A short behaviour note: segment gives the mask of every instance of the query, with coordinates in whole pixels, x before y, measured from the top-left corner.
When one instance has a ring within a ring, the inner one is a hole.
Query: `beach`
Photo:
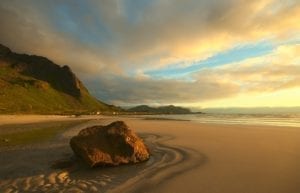
[[[13,192],[118,192],[176,193],[178,192],[197,193],[300,193],[300,139],[300,128],[294,127],[255,125],[245,125],[207,124],[190,121],[166,120],[125,117],[108,117],[100,116],[91,118],[70,127],[60,133],[52,140],[36,144],[0,149],[0,192],[6,193]],[[122,120],[142,138],[149,147],[152,155],[149,161],[140,164],[115,167],[90,169],[74,157],[69,145],[69,139],[82,129],[96,124],[105,125],[116,120]],[[26,124],[35,120],[22,116],[22,121],[16,116],[16,124]],[[7,122],[0,126],[0,133],[3,126],[14,122]],[[58,118],[46,121],[58,121],[63,118]],[[68,165],[62,168],[54,166]]]

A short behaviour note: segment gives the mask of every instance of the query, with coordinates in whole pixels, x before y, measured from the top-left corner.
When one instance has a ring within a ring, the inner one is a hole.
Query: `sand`
[[[182,193],[274,193],[300,193],[300,128],[288,127],[203,124],[188,121],[156,120],[145,120],[133,118],[115,117],[113,118],[104,118],[83,123],[69,129],[54,140],[37,146],[33,146],[0,151],[0,192],[123,192],[141,192]],[[68,145],[68,140],[81,129],[89,125],[109,123],[114,120],[123,120],[143,138],[152,151],[152,156],[149,161],[141,164],[108,168],[89,169],[82,163],[74,158],[73,154]],[[71,163],[67,168],[52,169],[54,163]]]
[[[79,120],[94,119],[98,119],[102,117],[102,116],[97,115],[79,116],[70,115],[70,116],[50,115],[0,115],[0,127],[1,125],[12,124],[20,124],[35,123],[40,122],[59,121],[66,121]]]

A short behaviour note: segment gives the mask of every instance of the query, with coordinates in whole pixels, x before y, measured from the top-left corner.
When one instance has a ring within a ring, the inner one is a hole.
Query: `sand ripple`
[[[172,137],[149,134],[140,134],[151,149],[152,153],[151,159],[147,162],[135,165],[125,165],[120,167],[102,168],[93,169],[87,168],[84,164],[76,162],[75,165],[70,168],[59,170],[50,169],[50,167],[39,172],[35,172],[37,175],[24,175],[2,178],[0,178],[0,192],[7,193],[15,193],[19,192],[26,193],[40,193],[44,192],[51,193],[68,193],[109,192],[113,193],[118,192],[141,192],[141,189],[147,188],[153,190],[168,180],[175,176],[199,166],[204,163],[205,157],[193,150],[181,147],[174,147],[166,144],[172,139]],[[30,157],[28,160],[23,160],[30,162]]]

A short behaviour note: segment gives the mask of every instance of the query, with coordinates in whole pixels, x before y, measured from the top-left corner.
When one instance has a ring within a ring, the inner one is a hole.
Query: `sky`
[[[69,65],[87,87],[94,96],[108,103],[121,106],[131,106],[140,104],[157,105],[164,105],[171,104],[197,108],[234,107],[287,107],[300,106],[300,0],[155,0],[13,0],[0,0],[0,42],[17,52],[44,56],[61,65]]]

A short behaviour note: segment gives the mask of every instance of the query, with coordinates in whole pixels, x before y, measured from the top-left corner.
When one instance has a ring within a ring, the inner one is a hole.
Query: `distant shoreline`
[[[158,120],[167,121],[189,121],[204,124],[234,125],[238,125],[269,126],[300,127],[300,115],[283,115],[271,114],[267,115],[255,114],[124,114],[106,115],[102,114],[102,115],[42,115],[0,115],[0,125],[11,124],[22,124],[39,122],[56,121],[88,120],[107,119],[113,118],[114,119],[121,119],[134,118],[147,120],[160,121]]]

